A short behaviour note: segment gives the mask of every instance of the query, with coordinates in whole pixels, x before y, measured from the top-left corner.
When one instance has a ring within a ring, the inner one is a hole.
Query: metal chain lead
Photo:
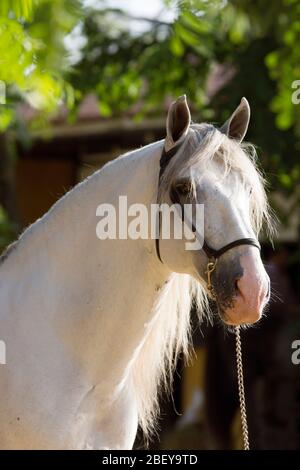
[[[243,442],[244,446],[244,450],[250,450],[249,444],[249,440],[247,419],[246,406],[244,385],[243,370],[242,351],[241,346],[240,329],[239,325],[235,327],[236,341],[236,352],[237,370],[238,384],[239,398],[242,428]]]

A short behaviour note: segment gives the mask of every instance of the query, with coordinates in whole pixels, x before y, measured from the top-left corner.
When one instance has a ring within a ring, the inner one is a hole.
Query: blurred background
[[[64,192],[110,160],[127,151],[164,137],[166,112],[171,101],[183,93],[187,94],[194,122],[209,121],[220,124],[225,121],[244,95],[251,104],[252,117],[247,138],[257,146],[260,166],[267,179],[270,201],[279,219],[278,232],[273,247],[262,237],[263,255],[273,286],[273,298],[266,318],[256,327],[242,333],[251,448],[260,449],[300,449],[300,366],[292,362],[292,342],[300,338],[300,248],[299,243],[300,221],[300,3],[296,0],[211,0],[152,0],[148,2],[140,0],[1,0],[0,7],[0,247],[2,251],[27,226],[47,211]],[[235,365],[234,338],[220,326],[194,324],[195,357],[189,366],[178,363],[172,399],[162,398],[162,413],[158,435],[150,446],[156,449],[241,449],[241,438]],[[144,445],[137,438],[136,448]]]

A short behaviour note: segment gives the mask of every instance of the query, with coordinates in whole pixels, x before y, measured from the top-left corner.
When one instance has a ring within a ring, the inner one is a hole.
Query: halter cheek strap
[[[207,268],[205,272],[207,275],[207,288],[214,297],[212,282],[212,275],[216,268],[218,258],[231,249],[238,246],[245,245],[249,245],[261,249],[259,242],[253,238],[242,238],[231,242],[219,249],[215,249],[209,246],[209,244],[204,240],[202,248],[208,258]],[[172,158],[177,152],[181,145],[181,143],[167,151],[163,149],[160,161],[159,183],[166,168]],[[160,247],[159,243],[160,239],[161,213],[159,210],[158,219],[158,235],[155,241],[156,251],[159,261],[163,263],[160,253]],[[175,191],[174,193],[170,194],[171,202],[174,204],[178,204],[182,205]],[[196,232],[194,225],[191,229]]]
[[[160,163],[159,182],[160,182],[162,176],[171,159],[173,158],[181,146],[181,142],[173,147],[168,151],[167,152],[163,146],[162,154],[160,159]]]
[[[164,172],[170,161],[177,152],[181,146],[181,142],[173,147],[168,151],[167,152],[163,146],[163,148],[160,160],[159,182],[160,183],[162,177]],[[161,263],[163,263],[160,253],[160,247],[159,243],[160,239],[161,215],[161,213],[159,210],[158,217],[158,235],[155,240],[156,253],[158,258]]]

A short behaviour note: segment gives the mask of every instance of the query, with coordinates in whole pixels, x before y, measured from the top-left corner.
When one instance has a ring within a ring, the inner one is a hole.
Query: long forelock
[[[238,191],[243,188],[252,191],[250,202],[250,217],[253,229],[257,235],[265,224],[268,234],[273,234],[273,217],[268,203],[265,189],[266,183],[264,178],[257,165],[257,153],[254,145],[247,142],[239,142],[229,138],[212,125],[204,123],[191,125],[189,132],[183,144],[166,169],[161,180],[158,194],[159,202],[163,200],[175,181],[189,172],[191,183],[191,188],[195,195],[197,185],[204,174],[211,169],[226,185],[226,178],[236,182],[232,187]],[[233,193],[233,199],[239,195]]]

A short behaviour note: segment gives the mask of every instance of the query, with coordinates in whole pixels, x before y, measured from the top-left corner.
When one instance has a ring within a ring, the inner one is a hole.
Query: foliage
[[[15,120],[15,105],[20,101],[24,100],[49,115],[55,111],[60,103],[66,100],[71,101],[72,88],[65,79],[67,51],[64,42],[64,38],[73,28],[80,17],[80,3],[76,0],[14,0],[10,1],[2,0],[0,6],[0,79],[6,86],[6,103],[0,107],[0,129],[4,130],[9,124]]]
[[[156,114],[164,112],[166,101],[185,92],[194,106],[194,116],[204,120],[223,121],[244,95],[249,99],[253,113],[249,136],[262,150],[262,162],[274,188],[291,193],[300,176],[300,106],[292,103],[292,82],[300,79],[300,68],[298,46],[300,38],[300,3],[296,0],[233,0],[229,1],[219,0],[165,0],[165,7],[175,9],[175,18],[170,23],[156,19],[133,18],[125,9],[114,9],[105,7],[106,2],[99,0],[96,6],[87,8],[78,0],[3,0],[0,7],[0,78],[7,85],[7,105],[0,105],[0,128],[4,129],[17,122],[14,112],[18,101],[27,101],[39,110],[44,119],[49,119],[61,103],[65,102],[75,118],[78,105],[87,93],[97,94],[101,116],[110,117],[130,113],[140,120],[144,114]],[[216,82],[211,93],[211,85],[216,64],[221,64],[232,72],[232,79],[218,89]],[[77,46],[75,58],[70,56],[66,39]],[[137,29],[131,27],[138,22],[149,26]]]

